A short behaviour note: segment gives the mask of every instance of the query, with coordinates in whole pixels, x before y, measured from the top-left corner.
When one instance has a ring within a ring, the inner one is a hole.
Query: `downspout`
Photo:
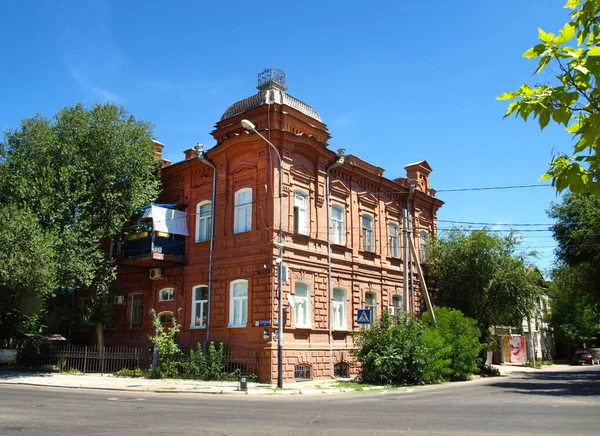
[[[333,348],[333,343],[332,334],[333,330],[332,289],[332,279],[331,256],[331,227],[330,216],[331,212],[330,195],[330,171],[334,168],[344,163],[345,149],[339,149],[336,156],[336,161],[326,168],[326,193],[327,215],[327,241],[328,263],[328,331],[330,355],[330,377],[334,377]]]
[[[212,269],[214,245],[215,223],[215,212],[216,190],[216,174],[217,170],[215,165],[207,158],[202,145],[198,143],[195,147],[196,153],[199,160],[212,168],[213,170],[212,198],[211,217],[211,229],[209,255],[208,287],[208,309],[206,331],[206,339],[203,345],[203,349],[206,351],[210,336],[211,312],[212,281]]]
[[[412,241],[411,218],[412,214],[411,207],[411,200],[414,195],[415,189],[415,180],[409,178],[409,194],[407,198],[407,236],[410,242]],[[410,272],[409,276],[410,284],[410,294],[411,314],[415,315],[414,287],[414,283],[412,271],[413,269],[413,262],[412,249],[409,252],[409,258]],[[417,260],[415,255],[415,260]]]

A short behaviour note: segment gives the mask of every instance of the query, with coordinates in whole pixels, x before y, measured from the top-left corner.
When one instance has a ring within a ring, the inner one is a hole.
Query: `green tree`
[[[89,110],[80,104],[60,110],[51,120],[40,116],[23,120],[20,129],[5,132],[5,140],[0,146],[0,203],[12,203],[27,206],[43,229],[53,233],[58,238],[56,249],[61,261],[57,269],[59,287],[85,292],[90,298],[94,315],[88,320],[96,324],[98,345],[103,346],[103,308],[115,275],[114,261],[109,255],[107,247],[136,209],[153,201],[159,191],[158,163],[155,159],[151,124],[137,120],[122,107],[111,104],[95,105]]]
[[[556,252],[560,267],[567,266],[575,268],[568,277],[574,278],[579,275],[578,279],[582,287],[582,292],[586,292],[594,301],[600,302],[600,199],[590,195],[583,195],[567,194],[563,198],[561,203],[553,204],[548,214],[557,221],[552,227],[553,234],[558,246]]]
[[[437,289],[437,303],[442,306],[458,309],[465,315],[476,320],[478,327],[482,334],[482,341],[486,342],[490,339],[489,328],[494,325],[509,325],[520,326],[524,317],[532,310],[534,298],[538,291],[532,276],[525,266],[522,255],[517,251],[518,241],[514,235],[501,236],[487,230],[466,230],[454,228],[442,238],[434,240],[430,243],[430,254],[427,266],[428,281],[432,283],[432,289]]]
[[[8,341],[19,333],[26,333],[31,332],[31,320],[23,310],[23,299],[27,297],[36,298],[43,300],[53,294],[56,286],[56,262],[55,239],[51,233],[43,229],[37,221],[35,215],[26,209],[11,204],[0,206],[0,278],[0,341],[8,345]]]
[[[563,26],[557,35],[539,29],[539,43],[525,52],[523,56],[529,59],[539,59],[535,74],[545,71],[544,78],[554,76],[554,80],[531,86],[526,83],[514,92],[507,92],[497,98],[501,100],[512,100],[504,117],[514,114],[520,116],[526,121],[530,117],[537,118],[541,129],[545,128],[551,120],[555,123],[564,125],[574,137],[573,153],[569,155],[559,155],[554,158],[547,173],[541,179],[552,179],[552,183],[559,193],[567,188],[576,193],[591,193],[596,196],[600,196],[600,158],[597,153],[600,142],[600,95],[597,87],[600,74],[600,4],[597,0],[569,0],[564,7],[571,10],[571,20]]]

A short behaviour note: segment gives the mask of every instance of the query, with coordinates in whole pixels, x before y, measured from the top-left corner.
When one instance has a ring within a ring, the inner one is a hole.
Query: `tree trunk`
[[[96,335],[96,342],[98,349],[100,353],[104,347],[104,327],[102,322],[98,322],[96,325],[95,329]]]

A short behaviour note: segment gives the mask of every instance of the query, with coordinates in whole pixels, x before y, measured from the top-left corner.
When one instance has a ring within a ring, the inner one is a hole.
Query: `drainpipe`
[[[411,220],[412,213],[411,208],[411,200],[414,195],[415,189],[415,180],[409,178],[409,194],[407,198],[407,236],[410,242],[412,241]],[[413,266],[412,249],[409,253],[409,257],[410,271],[409,277],[410,283],[410,294],[411,314],[414,315],[415,313],[414,288],[414,284],[412,270]],[[415,260],[417,260],[415,255]]]
[[[344,163],[345,157],[345,149],[339,149],[336,156],[336,161],[326,168],[326,192],[327,214],[327,241],[328,263],[328,330],[330,354],[330,377],[333,377],[334,373],[333,352],[333,346],[332,333],[333,329],[332,290],[332,279],[331,256],[331,242],[330,237],[331,229],[330,216],[331,212],[330,195],[330,171],[334,168]]]
[[[212,198],[211,217],[211,229],[209,255],[208,289],[208,310],[206,330],[206,339],[203,345],[204,352],[206,351],[210,336],[211,312],[212,281],[212,273],[213,255],[214,245],[215,223],[215,212],[216,190],[216,174],[217,170],[215,165],[209,160],[204,152],[202,144],[198,143],[195,147],[196,153],[199,160],[212,168],[213,170]]]

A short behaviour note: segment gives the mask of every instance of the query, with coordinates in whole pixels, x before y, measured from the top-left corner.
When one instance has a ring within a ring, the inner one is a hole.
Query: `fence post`
[[[104,357],[105,347],[100,348],[102,349],[99,348],[100,354],[100,362],[101,376],[103,376],[104,370]]]
[[[87,348],[88,350],[87,344],[84,349],[84,362],[83,369],[84,375],[87,371]]]

